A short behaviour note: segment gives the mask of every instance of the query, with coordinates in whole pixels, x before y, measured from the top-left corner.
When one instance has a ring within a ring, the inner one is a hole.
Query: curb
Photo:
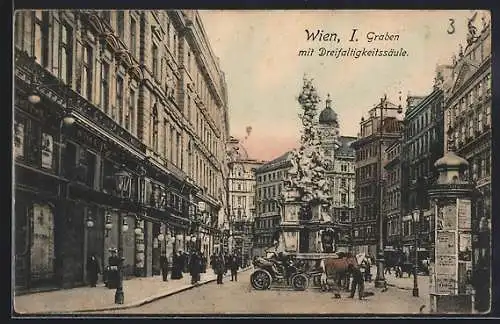
[[[55,311],[48,312],[32,313],[23,313],[26,314],[53,314],[76,313],[86,313],[103,311],[118,310],[134,308],[142,306],[146,304],[151,303],[160,299],[168,297],[172,295],[186,291],[191,289],[197,287],[213,282],[217,280],[216,278],[212,278],[205,281],[195,284],[191,284],[185,287],[180,288],[176,290],[166,292],[152,296],[146,298],[135,302],[118,306],[109,306],[100,308],[77,310]],[[248,267],[237,272],[244,272],[249,270],[253,267]],[[223,276],[226,277],[231,275],[229,273]]]

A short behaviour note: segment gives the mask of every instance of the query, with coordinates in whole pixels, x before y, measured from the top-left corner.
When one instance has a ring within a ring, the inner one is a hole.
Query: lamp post
[[[383,209],[383,190],[384,180],[382,176],[383,168],[383,160],[382,155],[384,127],[384,112],[388,107],[386,94],[381,100],[380,105],[376,108],[380,109],[380,113],[378,157],[379,168],[378,177],[378,189],[379,193],[378,214],[377,220],[378,230],[377,259],[377,272],[375,282],[375,287],[380,288],[386,287],[386,281],[384,275],[384,232]],[[397,111],[400,115],[402,111],[401,105],[400,104]]]
[[[422,208],[413,211],[412,215],[414,235],[415,260],[414,261],[414,278],[412,294],[415,297],[419,297],[418,278],[417,279],[418,259],[418,231],[419,227],[418,224],[420,220],[420,215]]]
[[[119,212],[119,218],[121,221],[122,226],[119,230],[118,257],[119,257],[118,274],[118,285],[115,294],[115,304],[124,304],[123,277],[123,263],[124,259],[123,254],[123,233],[128,230],[128,224],[125,217]],[[124,166],[122,166],[122,170],[115,174],[116,188],[122,204],[125,199],[130,198],[130,184],[131,178],[129,173],[124,170]]]

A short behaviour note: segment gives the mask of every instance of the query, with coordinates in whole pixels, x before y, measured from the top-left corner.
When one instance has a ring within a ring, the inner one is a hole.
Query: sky
[[[408,93],[412,95],[425,95],[431,92],[437,64],[451,64],[453,54],[458,54],[459,44],[466,45],[467,19],[473,15],[471,10],[410,11],[382,10],[363,11],[359,10],[274,10],[230,10],[201,10],[200,14],[213,51],[220,59],[220,65],[225,74],[228,90],[230,125],[230,134],[242,140],[251,158],[262,160],[270,160],[298,146],[300,138],[301,123],[298,115],[302,109],[296,100],[302,87],[304,74],[312,80],[322,100],[319,104],[318,114],[324,107],[326,95],[330,94],[333,108],[339,116],[340,134],[346,136],[357,136],[360,120],[386,94],[389,101],[399,105],[401,92],[403,108]],[[349,57],[319,56],[321,47],[328,50],[341,49],[354,49],[405,50],[408,55],[396,57]],[[319,30],[337,35],[337,41],[307,40],[307,31],[315,33]],[[378,35],[399,35],[398,39],[368,42],[368,32]],[[314,48],[313,56],[298,56],[299,50],[306,50]],[[482,14],[489,16],[489,12],[479,12],[475,25],[480,26]],[[353,29],[357,29],[355,36],[358,42],[349,42]],[[248,137],[246,131],[248,125],[253,129]]]

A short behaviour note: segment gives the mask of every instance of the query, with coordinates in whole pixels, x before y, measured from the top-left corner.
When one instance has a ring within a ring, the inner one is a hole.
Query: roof
[[[326,106],[324,110],[322,111],[321,112],[319,116],[319,120],[318,120],[320,124],[337,124],[338,122],[338,118],[337,114],[331,107],[331,102],[330,95],[328,95],[326,102]]]
[[[288,151],[280,156],[268,162],[257,168],[256,167],[255,173],[260,173],[272,170],[284,165],[285,165],[285,163],[290,161],[292,156],[292,151]]]
[[[337,149],[336,154],[342,156],[355,156],[355,149],[350,145],[357,140],[357,137],[351,136],[340,136],[339,141],[340,139],[341,146]]]
[[[451,151],[446,153],[443,157],[439,159],[434,163],[434,167],[438,168],[439,169],[444,169],[460,167],[468,167],[469,164],[468,161],[455,154],[455,153]]]

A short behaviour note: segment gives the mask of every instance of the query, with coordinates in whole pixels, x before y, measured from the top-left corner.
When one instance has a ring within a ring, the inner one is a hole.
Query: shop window
[[[17,158],[24,158],[25,140],[25,121],[16,120],[14,126],[14,157]]]

